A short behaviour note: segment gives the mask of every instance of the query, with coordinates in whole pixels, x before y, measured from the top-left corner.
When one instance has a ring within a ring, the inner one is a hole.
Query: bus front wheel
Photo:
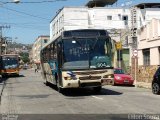
[[[58,86],[57,88],[59,93],[63,93],[63,88],[62,88]]]

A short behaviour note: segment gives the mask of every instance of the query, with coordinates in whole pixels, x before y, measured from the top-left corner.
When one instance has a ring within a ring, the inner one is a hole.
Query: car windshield
[[[111,49],[112,45],[110,41],[110,38],[74,38],[72,39],[68,39],[63,41],[63,45],[64,53],[63,51],[64,59],[63,68],[66,69],[70,68],[71,69],[81,69],[98,68],[103,68],[112,67],[112,61],[111,63],[112,58],[112,54]]]
[[[114,74],[124,74],[124,71],[121,69],[114,69]]]

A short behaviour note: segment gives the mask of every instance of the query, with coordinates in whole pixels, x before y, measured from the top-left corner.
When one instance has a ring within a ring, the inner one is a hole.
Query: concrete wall
[[[129,49],[123,49],[122,52],[122,67],[124,70],[124,71],[128,73],[129,71]]]
[[[151,83],[153,79],[153,76],[156,71],[158,67],[157,65],[145,66],[141,65],[140,67],[139,65],[138,72],[138,77],[137,82],[142,82]]]
[[[141,9],[137,8],[137,24],[138,22],[137,27],[138,29],[145,25],[153,19],[153,18],[160,19],[160,8],[149,8]]]

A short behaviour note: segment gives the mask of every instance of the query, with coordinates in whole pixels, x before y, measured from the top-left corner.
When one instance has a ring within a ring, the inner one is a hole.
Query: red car
[[[134,80],[132,79],[131,75],[125,74],[123,70],[120,68],[115,68],[114,71],[114,85],[118,84],[122,84],[133,85]]]

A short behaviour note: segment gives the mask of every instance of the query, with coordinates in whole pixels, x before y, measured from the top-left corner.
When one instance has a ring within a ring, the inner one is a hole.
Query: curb
[[[0,105],[1,103],[1,97],[3,93],[4,85],[5,87],[5,82],[3,80],[0,84],[1,88],[0,86]]]

